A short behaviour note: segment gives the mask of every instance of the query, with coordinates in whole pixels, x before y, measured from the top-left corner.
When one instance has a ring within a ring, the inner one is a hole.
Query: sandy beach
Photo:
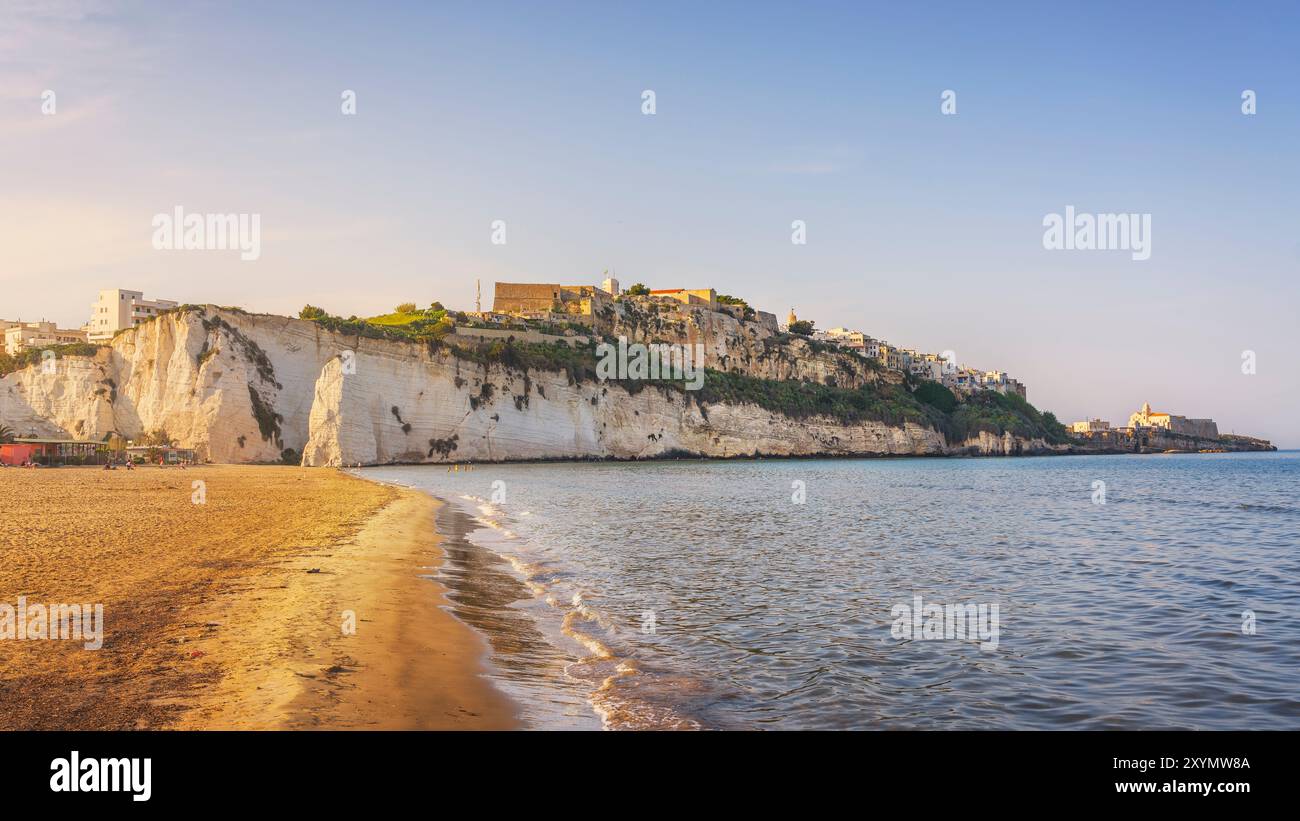
[[[0,546],[0,604],[103,604],[103,647],[92,651],[76,640],[0,639],[0,729],[278,729],[282,728],[501,729],[517,727],[515,706],[481,677],[486,642],[444,610],[443,588],[429,577],[442,559],[434,523],[438,502],[423,494],[371,483],[333,470],[262,466],[207,466],[192,468],[0,470],[0,507],[7,515]]]

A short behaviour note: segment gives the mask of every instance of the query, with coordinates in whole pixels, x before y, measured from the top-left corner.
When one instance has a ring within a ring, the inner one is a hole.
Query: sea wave
[[[703,685],[687,677],[647,671],[646,661],[637,657],[637,651],[631,642],[619,640],[632,629],[599,605],[598,597],[576,571],[534,541],[520,534],[502,507],[474,494],[460,494],[441,499],[446,503],[454,503],[479,527],[465,535],[468,540],[505,560],[517,578],[548,612],[537,613],[537,618],[552,618],[559,629],[541,631],[545,634],[558,633],[569,641],[559,649],[572,655],[564,670],[565,677],[584,686],[589,704],[605,729],[701,730],[703,726],[664,698],[674,690],[680,692],[699,691]],[[529,510],[518,514],[522,520],[534,515]]]

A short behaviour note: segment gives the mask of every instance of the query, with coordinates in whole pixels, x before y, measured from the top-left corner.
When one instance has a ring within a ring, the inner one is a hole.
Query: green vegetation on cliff
[[[717,302],[722,305],[735,305],[741,307],[743,317],[747,320],[755,319],[756,313],[755,309],[751,306],[742,298],[727,294],[717,294]]]
[[[1069,441],[1065,428],[1051,412],[1040,412],[1018,394],[1003,395],[992,391],[977,391],[960,404],[948,417],[949,427],[941,429],[948,435],[949,441],[962,440],[983,432],[1000,435],[1007,432],[1025,438],[1041,438],[1050,444],[1062,444]]]
[[[1007,432],[1026,439],[1039,438],[1054,444],[1067,442],[1066,430],[1051,413],[1041,413],[1019,395],[1003,395],[990,391],[979,391],[961,401],[945,387],[933,382],[922,382],[914,394],[903,384],[890,383],[853,389],[841,388],[817,383],[764,380],[732,372],[723,373],[710,370],[696,398],[703,403],[748,403],[796,419],[822,415],[846,423],[873,421],[896,425],[913,422],[942,432],[950,444],[956,444],[982,432],[1001,435]]]
[[[711,403],[750,404],[797,420],[820,416],[848,424],[871,421],[897,426],[910,422],[942,432],[952,445],[983,433],[1002,435],[1007,432],[1026,439],[1040,438],[1054,444],[1068,442],[1065,429],[1051,413],[1040,412],[1020,396],[983,391],[960,397],[938,383],[921,380],[912,391],[910,381],[896,383],[885,380],[855,389],[813,382],[762,379],[731,371],[707,370],[702,389],[693,392],[685,391],[682,381],[663,380],[611,381],[634,395],[647,387],[678,392],[703,407]],[[565,373],[571,385],[597,381],[596,342],[574,345],[561,341],[538,343],[509,339],[446,341],[454,325],[451,314],[435,303],[431,309],[399,312],[369,319],[335,317],[309,305],[304,308],[300,316],[341,334],[423,344],[430,353],[441,350],[458,359],[482,366],[497,365],[526,373],[535,370]],[[805,337],[805,344],[816,344]]]
[[[766,380],[738,373],[707,370],[702,388],[693,395],[702,403],[753,404],[761,408],[796,419],[824,416],[846,423],[874,421],[895,425],[911,422],[933,427],[934,417],[903,385],[865,386],[858,389],[843,388],[812,382]]]
[[[950,443],[957,443],[984,432],[999,436],[1007,432],[1026,439],[1040,438],[1050,443],[1067,442],[1065,430],[1051,413],[1041,413],[1020,396],[981,391],[961,400],[941,384],[921,380],[914,393],[906,384],[886,382],[853,389],[812,382],[767,380],[738,373],[708,370],[701,391],[686,392],[681,381],[661,380],[620,381],[615,383],[633,395],[648,387],[682,392],[702,406],[713,403],[749,404],[799,420],[819,415],[848,424],[870,420],[896,426],[911,422],[942,432]],[[494,364],[526,372],[532,370],[565,372],[571,385],[596,380],[596,343],[573,346],[563,342],[534,343],[508,339],[477,343],[444,345],[444,334],[432,332],[427,319],[415,318],[404,324],[376,325],[371,321],[324,316],[313,320],[330,329],[364,336],[422,342],[431,350],[443,349],[455,357],[481,365]]]
[[[425,343],[442,339],[454,330],[454,323],[439,303],[429,309],[398,312],[365,319],[353,316],[346,319],[332,315],[315,306],[307,305],[300,311],[299,318],[311,321],[332,332],[366,338]],[[410,305],[401,305],[404,309]]]
[[[28,349],[12,356],[0,348],[0,377],[29,366],[40,364],[44,350],[54,351],[56,358],[62,358],[66,356],[87,357],[93,357],[100,346],[93,344],[81,342]]]

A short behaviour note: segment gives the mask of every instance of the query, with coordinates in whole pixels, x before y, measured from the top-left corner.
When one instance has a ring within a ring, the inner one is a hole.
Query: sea
[[[450,612],[488,639],[490,680],[519,703],[525,726],[546,729],[1300,729],[1300,451],[1262,453],[969,458],[777,459],[399,466],[362,469],[360,475],[425,491],[443,501],[437,521],[447,559],[429,574],[447,588]]]

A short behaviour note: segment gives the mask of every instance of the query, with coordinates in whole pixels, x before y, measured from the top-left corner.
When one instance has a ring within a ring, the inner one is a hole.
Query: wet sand
[[[69,640],[0,640],[0,729],[276,729],[281,728],[494,729],[518,727],[515,706],[481,677],[487,644],[445,610],[444,588],[426,577],[443,560],[433,520],[439,503],[424,494],[375,484],[331,470],[262,466],[207,466],[185,470],[152,467],[130,472],[74,468],[0,471],[0,508],[6,515],[0,541],[0,602],[15,606],[20,595],[30,603],[103,603],[105,646],[95,651]],[[205,503],[193,503],[195,480],[205,483]]]

